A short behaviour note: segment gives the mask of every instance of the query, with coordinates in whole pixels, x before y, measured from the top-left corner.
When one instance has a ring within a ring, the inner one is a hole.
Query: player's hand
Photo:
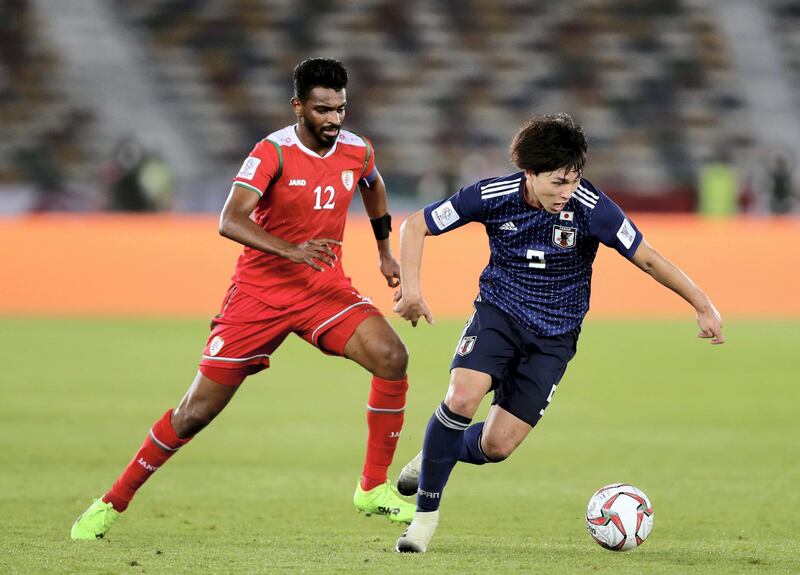
[[[392,310],[404,319],[410,322],[415,328],[420,318],[424,317],[429,324],[433,324],[434,320],[426,302],[421,297],[403,297],[401,288],[396,291],[393,298],[396,303]]]
[[[342,242],[338,240],[325,238],[312,239],[295,246],[285,254],[286,258],[295,263],[305,264],[322,273],[324,269],[319,262],[332,268],[334,267],[337,259],[336,255],[329,246],[332,245],[341,245]]]
[[[396,259],[391,255],[381,255],[379,267],[382,274],[386,279],[389,287],[398,287],[400,284],[400,266]]]
[[[697,323],[700,329],[697,337],[711,339],[710,343],[716,345],[725,343],[725,338],[722,332],[722,319],[718,311],[712,305],[708,308],[697,312]]]

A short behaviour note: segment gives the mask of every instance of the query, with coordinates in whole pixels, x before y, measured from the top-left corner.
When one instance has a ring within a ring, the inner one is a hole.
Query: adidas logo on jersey
[[[510,231],[517,231],[517,228],[513,222],[509,221],[501,225],[499,229],[501,230]]]
[[[304,186],[307,184],[305,179],[290,179],[289,183],[287,184],[290,186]]]

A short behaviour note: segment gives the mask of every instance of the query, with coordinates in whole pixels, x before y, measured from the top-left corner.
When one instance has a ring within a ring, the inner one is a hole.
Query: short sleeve
[[[252,190],[260,196],[264,194],[267,188],[280,170],[280,159],[276,143],[265,139],[258,143],[249,154],[233,181],[233,185],[240,186]]]
[[[473,221],[482,221],[483,208],[478,183],[460,189],[460,190],[448,198],[430,204],[424,208],[424,215],[427,227],[431,234],[437,235],[451,231]]]
[[[366,145],[364,168],[361,175],[360,180],[362,180],[369,184],[373,182],[377,174],[377,170],[375,158],[374,148],[371,141],[364,137],[363,139]]]
[[[614,249],[628,259],[632,258],[641,242],[643,237],[637,226],[626,215],[618,205],[605,194],[592,186],[591,189],[599,198],[592,214],[589,227],[589,233],[597,238],[605,245]]]

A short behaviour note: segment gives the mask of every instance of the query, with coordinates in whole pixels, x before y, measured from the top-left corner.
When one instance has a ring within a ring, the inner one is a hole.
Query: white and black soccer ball
[[[586,528],[593,539],[603,548],[613,551],[626,551],[636,548],[646,540],[653,528],[653,508],[650,501],[643,491],[631,485],[619,483],[604,486],[592,495],[587,506],[586,519]]]

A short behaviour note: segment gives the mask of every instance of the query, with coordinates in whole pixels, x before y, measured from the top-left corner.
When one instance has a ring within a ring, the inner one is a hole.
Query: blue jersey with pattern
[[[463,188],[450,197],[430,204],[423,210],[428,229],[433,235],[449,232],[469,222],[481,222],[485,227],[490,247],[490,260],[480,277],[478,298],[501,309],[526,328],[539,335],[548,336],[563,334],[580,327],[589,307],[592,266],[600,243],[613,248],[628,259],[632,258],[643,237],[635,225],[611,199],[587,180],[582,178],[574,194],[560,213],[552,214],[529,205],[524,199],[525,183],[524,171],[509,175],[482,180]]]

